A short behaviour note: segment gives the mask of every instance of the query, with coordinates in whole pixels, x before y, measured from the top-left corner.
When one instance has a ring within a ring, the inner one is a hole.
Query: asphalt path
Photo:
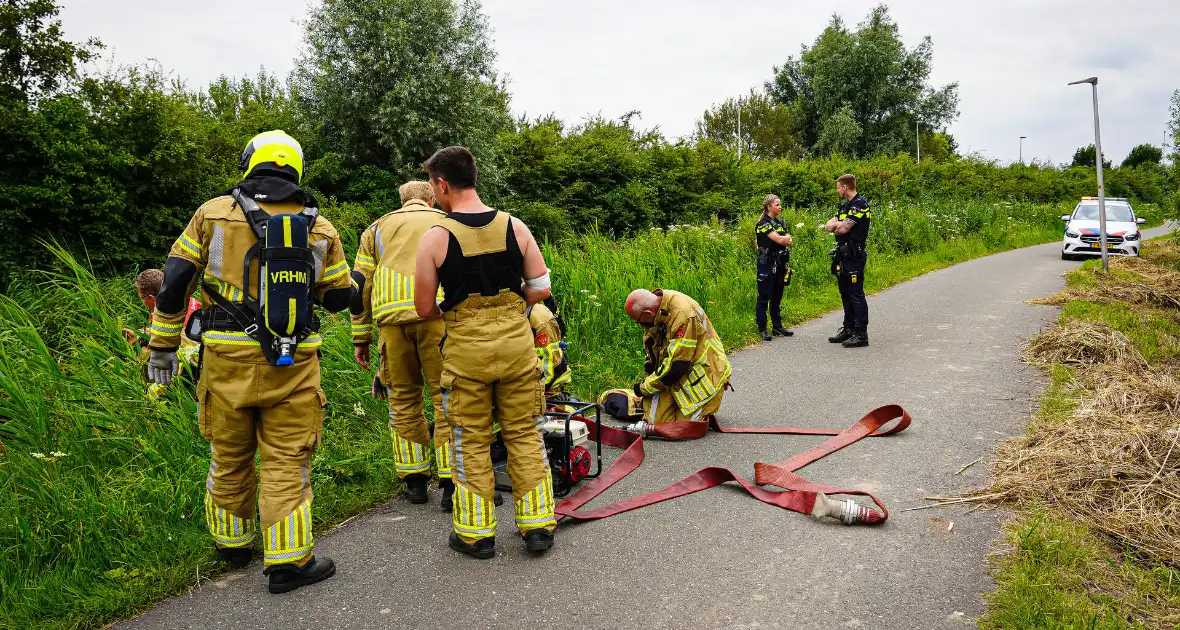
[[[832,486],[872,491],[891,509],[891,518],[881,527],[849,527],[764,505],[730,484],[598,522],[561,525],[555,547],[546,557],[529,557],[513,528],[511,501],[501,507],[497,557],[481,562],[446,548],[451,516],[438,511],[435,490],[427,507],[397,499],[317,540],[316,552],[334,558],[339,573],[328,581],[277,597],[267,593],[260,562],[202,585],[115,627],[124,630],[251,628],[282,630],[348,628],[529,628],[957,628],[973,625],[983,611],[982,594],[992,589],[985,556],[998,548],[1000,512],[948,508],[900,511],[925,504],[923,497],[985,484],[986,465],[963,466],[992,453],[998,441],[1021,431],[1045,384],[1043,375],[1019,361],[1023,341],[1055,319],[1058,310],[1025,302],[1062,289],[1062,273],[1079,263],[1060,261],[1058,243],[997,254],[936,271],[869,297],[871,347],[846,350],[825,340],[841,322],[838,311],[795,328],[797,334],[733,354],[735,391],[728,393],[718,417],[727,426],[846,427],[877,406],[901,403],[915,420],[908,430],[893,437],[866,439],[799,471],[807,479]],[[779,462],[823,439],[812,436],[710,435],[694,442],[647,442],[647,462],[592,505],[660,488],[706,465],[721,465],[753,479],[753,462]]]

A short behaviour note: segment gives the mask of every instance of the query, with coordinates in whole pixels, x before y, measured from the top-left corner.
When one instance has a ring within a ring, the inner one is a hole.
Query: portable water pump
[[[601,429],[601,410],[597,404],[578,401],[552,401],[550,408],[538,422],[538,429],[541,433],[553,479],[555,497],[564,497],[580,482],[597,477],[602,471],[602,460],[601,443],[596,442],[596,454],[592,454],[585,444],[590,438],[589,423]],[[491,453],[496,489],[505,492],[512,491],[511,479],[507,472],[507,451],[498,433],[491,447]],[[592,409],[594,413],[594,421],[587,420],[585,414]]]

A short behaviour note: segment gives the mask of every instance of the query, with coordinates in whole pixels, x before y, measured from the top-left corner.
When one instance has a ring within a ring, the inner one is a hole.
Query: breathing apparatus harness
[[[241,331],[258,342],[269,363],[275,366],[291,366],[299,343],[319,328],[312,311],[313,301],[312,291],[314,270],[314,257],[309,243],[311,231],[318,216],[318,208],[310,201],[299,214],[280,214],[271,216],[238,187],[230,192],[236,206],[240,206],[257,239],[244,256],[243,269],[243,301],[239,305],[223,296],[208,280],[203,282],[204,290]],[[250,263],[257,256],[259,263],[255,282],[251,284]],[[215,309],[211,309],[212,321],[202,326],[206,331],[218,327]],[[250,297],[248,287],[259,286],[258,301]]]

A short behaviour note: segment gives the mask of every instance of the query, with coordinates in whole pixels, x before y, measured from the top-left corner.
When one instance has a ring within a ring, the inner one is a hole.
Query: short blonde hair
[[[434,200],[433,190],[429,182],[425,181],[411,181],[402,185],[399,189],[400,198],[403,205],[412,200],[420,200],[429,204]]]
[[[765,213],[773,203],[775,201],[780,201],[781,204],[781,199],[777,195],[773,194],[768,194],[765,198],[763,204],[763,209]]]

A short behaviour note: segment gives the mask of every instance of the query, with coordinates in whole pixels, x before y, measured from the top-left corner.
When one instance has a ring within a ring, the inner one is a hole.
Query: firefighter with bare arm
[[[352,291],[341,241],[330,221],[319,216],[314,198],[298,186],[304,165],[300,143],[280,130],[256,135],[245,148],[239,165],[242,179],[230,190],[200,207],[173,246],[163,271],[164,278],[152,316],[148,377],[165,386],[177,371],[177,355],[190,296],[197,286],[202,287],[201,338],[204,364],[196,392],[200,432],[211,444],[210,467],[205,486],[204,517],[221,559],[238,568],[250,564],[255,546],[261,546],[271,593],[283,593],[333,576],[336,567],[330,558],[313,555],[311,460],[320,441],[326,397],[320,386],[319,336],[315,305],[333,313],[348,309]],[[256,453],[261,459],[261,471],[255,471]]]
[[[438,204],[449,215],[444,222],[426,233],[419,247],[415,277],[415,303],[418,315],[428,320],[442,318],[447,326],[442,346],[443,370],[441,381],[443,414],[452,428],[454,495],[453,530],[449,537],[450,548],[483,560],[495,556],[494,479],[490,454],[495,419],[508,452],[508,468],[515,500],[515,521],[529,553],[545,553],[553,544],[555,528],[553,482],[535,417],[543,412],[544,391],[526,308],[550,295],[549,273],[536,241],[523,222],[484,205],[477,194],[477,169],[474,156],[465,147],[450,147],[437,151],[425,164]],[[440,305],[434,298],[441,284],[444,298]]]

